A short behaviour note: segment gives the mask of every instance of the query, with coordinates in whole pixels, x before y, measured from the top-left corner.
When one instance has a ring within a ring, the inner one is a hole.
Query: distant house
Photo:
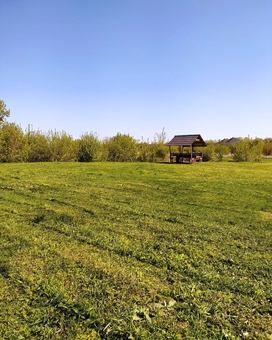
[[[217,143],[222,143],[223,145],[223,143],[228,145],[237,144],[239,142],[239,138],[235,137],[233,137],[229,139],[226,138],[222,140],[221,140]]]
[[[203,139],[200,134],[195,134],[193,135],[175,135],[170,142],[166,144],[169,146],[170,158],[170,162],[182,163],[187,162],[193,164],[197,162],[201,162],[203,158],[203,148],[207,145]],[[202,147],[201,152],[193,150],[196,147]],[[189,148],[189,152],[187,149],[185,152],[184,148]],[[176,149],[173,152],[173,146]]]

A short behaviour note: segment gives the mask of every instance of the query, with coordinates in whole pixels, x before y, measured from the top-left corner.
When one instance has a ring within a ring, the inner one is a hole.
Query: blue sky
[[[169,139],[176,134],[189,134],[200,133],[204,139],[220,139],[234,136],[260,138],[272,137],[272,0],[25,0],[0,0],[0,97],[11,111],[10,121],[20,124],[24,130],[30,124],[35,129],[65,131],[77,139],[84,132],[96,132],[101,139],[113,136],[118,132],[129,134],[137,139],[150,140],[164,128]]]

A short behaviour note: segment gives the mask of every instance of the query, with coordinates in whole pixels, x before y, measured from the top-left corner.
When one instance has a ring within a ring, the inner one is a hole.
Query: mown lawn
[[[134,163],[68,163],[0,164],[0,339],[221,339],[272,339],[272,160],[266,160],[259,163],[237,163],[231,162],[205,163],[194,165]]]

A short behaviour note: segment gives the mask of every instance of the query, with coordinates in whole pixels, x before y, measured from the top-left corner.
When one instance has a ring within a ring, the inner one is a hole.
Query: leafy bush
[[[51,159],[51,155],[49,143],[49,138],[40,131],[30,131],[25,135],[26,140],[27,150],[27,161],[32,162],[43,162],[50,161]]]
[[[137,156],[137,160],[141,162],[162,162],[167,160],[169,152],[168,148],[165,144],[161,144],[153,142],[150,144],[146,142],[142,142],[138,144],[137,151],[138,149]]]
[[[224,143],[218,143],[214,145],[216,146],[215,147],[214,149],[216,158],[218,159],[216,160],[222,161],[224,156],[230,153],[230,148]]]
[[[97,160],[99,160],[99,155],[101,148],[101,144],[98,138],[98,136],[94,133],[87,133],[83,134],[78,142],[77,159],[80,162],[89,162]]]
[[[105,144],[106,148],[107,149],[103,151],[107,153],[107,160],[110,161],[125,162],[129,162],[136,161],[137,153],[137,144],[135,139],[129,135],[118,133],[117,134],[117,135],[113,137],[108,140],[107,139]]]
[[[213,141],[208,141],[206,142],[207,146],[207,147],[204,148],[203,153],[203,161],[211,161],[215,159],[215,142]]]
[[[166,134],[164,128],[163,129],[161,133],[156,133],[151,143],[142,141],[143,142],[138,143],[138,153],[137,160],[143,162],[162,162],[167,160],[168,159],[169,151],[168,147],[165,145],[166,141]]]
[[[1,126],[0,133],[0,162],[18,162],[26,160],[26,151],[24,133],[22,129],[14,123],[5,123]]]
[[[151,145],[152,152],[154,159],[155,162],[166,161],[164,160],[168,159],[169,154],[169,150],[167,146],[165,145],[166,143],[167,136],[165,131],[163,127],[162,132],[158,133],[155,134],[154,140],[152,144]]]
[[[147,142],[141,142],[137,144],[137,161],[144,162],[151,162],[151,151],[150,144]]]
[[[266,156],[272,156],[272,139],[270,138],[268,138],[264,140],[263,153]]]
[[[74,142],[73,138],[65,132],[63,131],[60,133],[56,131],[49,131],[48,137],[49,139],[49,145],[51,156],[51,161],[72,161],[76,160],[76,145]]]
[[[264,143],[261,139],[257,138],[253,140],[254,139],[248,138],[243,138],[245,139],[240,139],[238,143],[232,146],[233,159],[236,161],[246,161],[244,162],[258,161],[261,159],[263,150]]]
[[[151,149],[152,161],[155,162],[161,162],[165,161],[168,157],[169,153],[169,149],[168,148],[165,144],[160,143],[156,143],[154,142],[150,145]]]

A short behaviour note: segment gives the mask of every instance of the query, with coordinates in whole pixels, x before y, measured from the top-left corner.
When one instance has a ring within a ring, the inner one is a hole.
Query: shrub
[[[137,160],[141,162],[161,162],[165,161],[168,157],[169,151],[167,146],[163,144],[159,144],[154,142],[150,144],[146,142],[142,142],[138,144],[137,151],[138,149],[137,156]]]
[[[203,161],[213,161],[215,158],[215,142],[213,141],[208,141],[206,142],[207,146],[207,147],[204,148],[203,153]]]
[[[215,156],[218,159],[216,160],[222,161],[224,156],[230,153],[230,148],[224,143],[216,143],[214,148]]]
[[[135,139],[129,135],[117,133],[117,135],[105,141],[105,145],[106,147],[104,150],[104,154],[107,154],[107,160],[109,161],[128,162],[136,161],[137,153],[137,144]]]
[[[165,161],[169,154],[169,150],[167,146],[166,145],[161,143],[157,143],[153,142],[150,146],[151,152],[152,162],[161,162]]]
[[[73,139],[72,136],[69,135],[65,132],[64,131],[60,133],[56,131],[49,131],[48,137],[49,139],[49,145],[51,157],[51,161],[72,161],[76,160],[76,144]]]
[[[78,142],[77,159],[80,162],[89,162],[99,160],[99,154],[101,150],[101,144],[96,134],[91,132],[92,133],[87,133],[83,134]]]
[[[264,140],[263,153],[266,156],[272,156],[272,139],[268,139],[268,138]]]
[[[23,130],[18,126],[14,123],[5,123],[1,126],[0,133],[0,162],[18,162],[26,160],[27,152]]]
[[[147,142],[141,142],[137,144],[137,161],[144,162],[151,162],[151,151],[150,144]]]
[[[25,137],[26,138],[27,152],[27,161],[30,162],[43,162],[50,161],[51,159],[51,154],[49,144],[49,138],[40,131],[28,131]]]
[[[164,128],[163,129],[161,133],[156,133],[152,142],[151,143],[142,141],[138,145],[137,161],[148,162],[162,162],[167,160],[169,154],[169,150],[167,146],[165,145],[166,141],[166,134]]]
[[[246,161],[244,162],[253,161],[259,161],[262,156],[263,149],[264,143],[261,139],[257,138],[253,140],[254,139],[248,138],[243,138],[245,139],[240,139],[238,143],[232,146],[233,159],[236,161]]]

